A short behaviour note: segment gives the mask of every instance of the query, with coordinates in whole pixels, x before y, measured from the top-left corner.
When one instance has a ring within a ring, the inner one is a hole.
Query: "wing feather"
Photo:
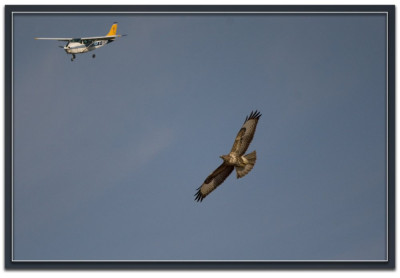
[[[254,136],[254,135],[258,121],[261,116],[261,113],[256,110],[257,111],[252,111],[250,115],[246,117],[245,121],[243,125],[237,135],[234,142],[231,152],[236,153],[241,156],[245,153],[249,146]]]
[[[226,163],[222,163],[221,165],[208,176],[202,185],[198,188],[196,189],[198,190],[196,194],[195,195],[195,200],[201,202],[204,198],[221,184],[223,183],[226,178],[230,175],[234,168],[234,166],[227,165]]]

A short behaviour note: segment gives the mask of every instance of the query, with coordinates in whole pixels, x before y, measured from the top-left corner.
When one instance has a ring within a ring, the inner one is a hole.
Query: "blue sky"
[[[46,259],[161,260],[315,260],[381,260],[386,258],[386,78],[385,15],[143,15],[23,15],[14,16],[14,257],[21,260]],[[232,175],[200,204],[194,201],[195,190],[221,162],[219,155],[228,153],[245,117],[255,108],[263,113],[249,151],[257,150],[258,158],[255,167],[245,178],[238,180]],[[119,21],[118,33],[129,35],[96,51],[95,60],[88,54],[78,55],[74,63],[58,46],[63,42],[35,41],[33,37],[62,37],[106,35],[113,21]]]

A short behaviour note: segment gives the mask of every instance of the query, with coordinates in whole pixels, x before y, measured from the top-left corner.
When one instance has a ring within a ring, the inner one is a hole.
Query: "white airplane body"
[[[117,29],[117,23],[115,22],[111,27],[109,33],[105,36],[92,37],[72,38],[34,38],[37,40],[50,40],[65,41],[68,43],[64,46],[59,46],[66,51],[66,53],[72,55],[71,61],[75,60],[75,54],[80,54],[95,50],[96,49],[106,45],[114,41],[115,39],[125,35],[116,35]],[[95,58],[95,54],[93,54],[92,57]]]

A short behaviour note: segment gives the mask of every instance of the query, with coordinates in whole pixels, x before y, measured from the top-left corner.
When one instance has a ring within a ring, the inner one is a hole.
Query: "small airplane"
[[[64,46],[58,46],[65,50],[67,54],[72,54],[71,62],[76,58],[75,54],[79,54],[89,52],[113,42],[116,38],[127,35],[116,35],[118,22],[114,22],[110,30],[107,35],[103,36],[92,37],[72,38],[34,38],[37,40],[48,40],[67,41],[67,44]],[[93,53],[92,58],[94,58],[97,56]]]

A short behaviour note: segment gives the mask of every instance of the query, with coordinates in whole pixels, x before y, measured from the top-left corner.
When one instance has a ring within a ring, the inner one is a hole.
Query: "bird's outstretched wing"
[[[245,153],[249,146],[254,136],[254,135],[258,121],[261,116],[261,113],[256,110],[257,111],[252,111],[250,115],[246,117],[245,121],[242,127],[238,133],[235,139],[235,141],[231,150],[231,152],[236,153],[241,156]]]
[[[195,200],[200,202],[210,193],[221,184],[223,183],[226,178],[230,175],[234,168],[234,166],[228,165],[224,162],[214,171],[208,176],[202,185],[198,188],[196,189],[198,190],[196,194],[195,195]]]

